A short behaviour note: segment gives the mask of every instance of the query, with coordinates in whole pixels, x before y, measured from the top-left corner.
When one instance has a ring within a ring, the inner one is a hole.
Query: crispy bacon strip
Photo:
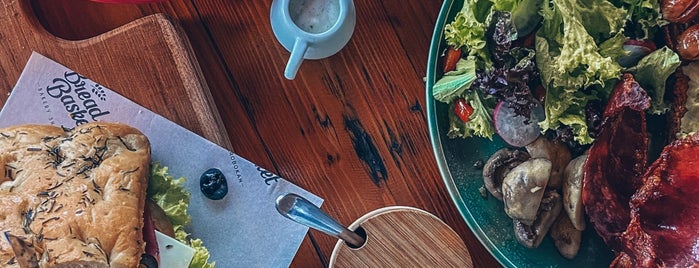
[[[647,160],[648,140],[645,111],[650,105],[650,99],[647,94],[633,78],[632,74],[625,74],[613,92],[603,114],[604,118],[599,135],[590,149],[584,168],[582,196],[584,207],[594,228],[609,247],[618,252],[621,248],[620,236],[626,229],[630,221],[630,214],[629,201],[631,197],[642,184],[641,176],[645,170]]]
[[[644,184],[631,199],[631,221],[627,229],[622,236],[622,251],[611,265],[613,267],[699,267],[699,134],[695,134],[684,139],[675,141],[664,149],[659,158],[650,167],[644,177]]]
[[[671,109],[669,113],[667,114],[668,118],[668,141],[672,142],[676,139],[676,135],[680,132],[680,126],[681,120],[687,111],[685,104],[688,98],[687,94],[688,88],[688,84],[689,78],[682,72],[682,68],[678,68],[675,74],[675,86],[673,92],[673,99]]]

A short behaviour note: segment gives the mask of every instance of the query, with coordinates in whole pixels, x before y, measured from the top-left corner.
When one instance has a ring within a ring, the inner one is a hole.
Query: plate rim
[[[453,204],[455,205],[471,231],[474,235],[485,248],[502,266],[509,267],[516,267],[507,256],[504,255],[487,236],[477,223],[475,218],[470,210],[466,205],[457,187],[449,169],[442,147],[441,137],[439,131],[436,112],[436,101],[432,95],[432,88],[436,80],[435,76],[438,60],[439,62],[438,52],[443,39],[443,30],[448,16],[448,12],[455,3],[455,0],[445,0],[440,9],[433,31],[429,52],[426,73],[426,99],[427,117],[430,141],[437,165],[443,181],[446,187]]]

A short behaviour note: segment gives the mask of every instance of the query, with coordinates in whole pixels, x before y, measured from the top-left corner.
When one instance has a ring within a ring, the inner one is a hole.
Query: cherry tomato
[[[473,114],[474,110],[474,108],[463,98],[458,98],[455,103],[454,112],[463,122],[467,122],[469,121],[469,117]]]
[[[443,72],[448,72],[456,69],[456,65],[458,61],[461,57],[461,49],[459,48],[457,49],[451,46],[447,49],[445,59]]]

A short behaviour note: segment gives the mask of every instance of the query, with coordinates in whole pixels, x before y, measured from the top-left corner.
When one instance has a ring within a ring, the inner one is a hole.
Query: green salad
[[[187,212],[190,200],[190,194],[182,185],[185,179],[181,177],[177,179],[168,174],[168,168],[157,163],[151,165],[149,183],[147,191],[147,196],[153,200],[157,205],[161,207],[172,223],[175,231],[175,238],[195,250],[194,256],[189,266],[191,268],[214,268],[215,262],[209,262],[210,255],[200,239],[195,239],[189,238],[189,234],[184,229],[191,221],[191,217]]]
[[[433,95],[436,100],[451,105],[449,137],[456,138],[479,137],[492,138],[498,131],[494,117],[498,104],[504,103],[524,120],[529,120],[532,109],[539,104],[543,105],[544,117],[536,122],[542,133],[551,133],[569,144],[588,145],[592,143],[601,117],[602,108],[623,73],[632,73],[653,100],[649,113],[660,114],[667,112],[670,106],[664,97],[666,80],[680,64],[679,56],[660,42],[659,28],[667,23],[661,17],[659,1],[652,0],[465,0],[460,11],[444,29],[445,42],[448,48],[444,58],[446,65],[442,76],[433,87]]]

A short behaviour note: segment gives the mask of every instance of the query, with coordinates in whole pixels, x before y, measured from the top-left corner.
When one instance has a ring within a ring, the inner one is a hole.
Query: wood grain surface
[[[284,80],[283,72],[289,53],[275,40],[269,21],[270,1],[229,1],[219,0],[197,1],[173,0],[152,4],[101,4],[80,0],[31,0],[31,7],[42,25],[55,36],[70,40],[83,40],[119,27],[151,14],[164,13],[184,29],[210,91],[231,143],[229,148],[244,157],[325,198],[323,209],[344,224],[349,224],[369,211],[388,206],[411,206],[426,210],[443,220],[459,234],[469,249],[475,267],[493,267],[499,265],[471,233],[452,202],[442,182],[429,142],[425,106],[424,82],[429,44],[441,1],[404,0],[356,0],[357,22],[354,34],[347,46],[337,54],[327,59],[304,61],[295,80]],[[293,262],[292,267],[326,267],[336,239],[315,231],[310,231]],[[148,106],[162,104],[161,95],[166,89],[153,84],[149,89],[124,95]],[[25,59],[3,52],[2,57],[10,57],[16,66],[23,66]],[[133,43],[131,49],[160,49],[144,43]],[[2,79],[5,87],[14,83],[15,76],[5,74]],[[168,117],[178,113],[156,106],[156,111]],[[174,119],[190,129],[198,126]],[[104,75],[94,75],[98,82]]]
[[[458,267],[469,268],[473,267],[470,254],[463,241],[449,226],[433,215],[422,210],[411,207],[393,206],[383,208],[367,213],[348,227],[356,232],[360,226],[365,236],[366,242],[358,248],[354,248],[342,241],[338,241],[331,256],[329,266],[338,268],[347,267]]]

